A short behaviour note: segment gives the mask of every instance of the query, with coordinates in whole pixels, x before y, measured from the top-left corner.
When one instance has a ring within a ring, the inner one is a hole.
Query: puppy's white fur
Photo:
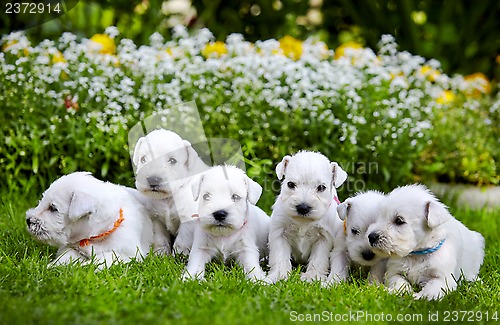
[[[354,197],[349,198],[336,207],[340,219],[344,221],[344,226],[347,248],[351,262],[355,265],[369,268],[369,276],[368,278],[370,283],[383,283],[387,259],[374,253],[369,241],[367,231],[369,226],[377,221],[379,210],[378,206],[384,198],[384,194],[376,191],[369,191],[358,194]]]
[[[115,261],[127,262],[134,258],[142,259],[148,253],[153,234],[151,220],[142,206],[130,193],[130,189],[121,186],[98,180],[86,172],[77,172],[62,177],[53,182],[49,188],[45,191],[37,207],[28,210],[26,214],[27,228],[31,235],[42,242],[58,247],[57,255],[51,265],[67,264],[73,261],[90,262],[93,258],[101,266],[109,266]],[[115,228],[115,223],[120,217],[120,208],[124,219],[114,231],[107,235],[99,238],[89,240],[89,244],[85,246],[80,245],[80,241],[101,235]]]
[[[445,205],[438,201],[433,194],[421,185],[411,185],[394,189],[382,203],[380,219],[368,229],[370,242],[375,252],[389,257],[386,276],[386,284],[391,292],[405,292],[412,293],[412,285],[418,285],[423,289],[414,295],[415,299],[424,298],[431,300],[442,298],[446,292],[455,290],[458,282],[462,279],[469,281],[476,280],[484,257],[484,238],[478,233],[470,230],[452,216]],[[439,243],[444,240],[442,246],[434,252],[416,256],[413,252],[439,247]]]
[[[243,268],[249,279],[254,280],[265,280],[265,274],[259,264],[260,257],[265,256],[269,231],[269,217],[255,205],[261,194],[262,190],[261,186],[251,179],[241,170],[232,166],[216,166],[201,175],[199,181],[192,186],[193,196],[197,200],[199,209],[199,218],[195,232],[195,237],[186,270],[183,274],[183,279],[204,279],[205,265],[214,258],[218,258],[224,261],[228,258],[234,258]]]
[[[336,189],[346,180],[347,175],[337,163],[329,161],[324,155],[314,152],[302,151],[292,156],[285,156],[275,169],[279,180],[283,179],[281,191],[273,207],[269,238],[270,254],[269,258],[270,270],[267,281],[274,282],[287,278],[291,269],[291,259],[302,264],[307,264],[307,271],[300,276],[302,280],[311,281],[316,280],[332,282],[343,280],[347,277],[348,262],[342,223],[337,215],[334,198],[337,194]]]
[[[196,206],[191,194],[191,185],[194,180],[193,176],[209,168],[204,163],[188,141],[184,140],[174,132],[162,129],[158,129],[151,132],[137,141],[133,156],[133,162],[136,167],[136,187],[144,196],[139,198],[148,209],[153,218],[155,233],[155,251],[165,254],[169,254],[173,248],[174,252],[188,254],[192,245],[194,226],[191,217],[196,211]],[[171,238],[175,238],[172,248]]]

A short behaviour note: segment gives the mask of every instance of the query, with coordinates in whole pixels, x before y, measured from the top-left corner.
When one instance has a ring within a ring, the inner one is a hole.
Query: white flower
[[[113,39],[117,36],[119,35],[119,31],[117,27],[114,26],[110,26],[105,29],[104,34],[108,35],[109,37]]]

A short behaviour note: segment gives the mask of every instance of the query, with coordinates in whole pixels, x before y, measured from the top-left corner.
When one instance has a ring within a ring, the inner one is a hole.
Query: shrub
[[[304,42],[291,38],[248,43],[238,34],[229,35],[225,43],[214,43],[214,36],[205,28],[189,36],[184,28],[174,28],[172,41],[165,41],[160,34],[152,34],[149,46],[137,47],[130,39],[117,40],[118,30],[112,27],[98,37],[78,41],[75,35],[65,32],[57,42],[46,40],[33,47],[22,33],[13,33],[2,38],[3,53],[0,52],[1,116],[4,123],[0,129],[6,144],[0,150],[0,163],[6,171],[8,185],[29,188],[34,185],[44,187],[58,175],[76,170],[90,170],[99,177],[128,185],[132,184],[133,175],[127,148],[127,132],[131,126],[154,112],[167,112],[178,103],[195,100],[200,111],[207,136],[232,138],[242,143],[252,175],[261,181],[273,178],[272,171],[282,156],[304,148],[318,150],[339,163],[352,175],[350,191],[363,189],[355,186],[357,180],[383,188],[414,180],[412,174],[418,161],[432,136],[441,136],[431,130],[443,107],[441,96],[448,90],[463,94],[470,89],[460,76],[451,78],[440,72],[438,62],[398,51],[393,37],[383,36],[378,54],[366,48],[346,47],[338,57],[322,43],[310,39]],[[498,155],[491,151],[490,156],[497,160]],[[470,99],[474,105],[483,103]],[[495,150],[489,144],[485,150]],[[490,173],[491,169],[480,167]]]

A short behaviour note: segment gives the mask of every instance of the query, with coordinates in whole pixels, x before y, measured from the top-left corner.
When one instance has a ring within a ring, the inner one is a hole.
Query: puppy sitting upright
[[[327,276],[329,281],[341,281],[347,277],[348,262],[342,223],[336,213],[336,189],[346,180],[347,175],[337,163],[329,161],[324,155],[314,152],[302,151],[292,156],[285,156],[275,169],[279,180],[283,179],[280,193],[273,207],[269,240],[270,255],[269,259],[270,269],[268,280],[272,282],[287,278],[291,269],[291,257],[298,263],[307,264],[307,271],[301,275],[301,279],[309,281],[318,280],[325,280]],[[331,255],[331,268],[328,262]],[[330,276],[327,275],[330,267]]]
[[[94,260],[102,266],[110,266],[115,261],[127,262],[134,258],[142,258],[146,256],[152,243],[153,232],[151,221],[143,207],[134,198],[125,187],[98,180],[86,172],[77,172],[62,177],[53,182],[45,192],[37,207],[27,211],[26,218],[28,230],[36,239],[59,248],[56,258],[50,265],[66,264],[75,261],[89,262]]]
[[[188,141],[184,140],[174,132],[163,129],[159,129],[151,132],[137,141],[133,156],[133,162],[136,167],[136,186],[142,195],[136,196],[146,207],[152,216],[155,234],[155,252],[163,254],[169,254],[173,251],[178,253],[189,254],[193,239],[194,225],[190,217],[196,212],[196,205],[192,198],[191,191],[191,183],[196,175],[208,168]],[[171,238],[175,238],[173,244]]]
[[[350,260],[356,264],[364,267],[368,267],[370,271],[368,279],[370,283],[383,283],[387,259],[374,253],[369,241],[367,232],[368,228],[371,224],[376,222],[379,214],[378,206],[385,196],[382,193],[374,191],[366,191],[346,200],[336,207],[340,219],[344,221],[344,229],[346,240],[347,248]]]
[[[199,206],[199,222],[195,230],[194,240],[187,267],[182,277],[184,279],[204,279],[205,265],[215,257],[224,261],[229,258],[235,258],[243,268],[249,279],[254,280],[265,280],[265,274],[259,264],[260,257],[265,256],[269,229],[269,217],[260,209],[254,205],[258,200],[262,191],[261,186],[244,174],[242,170],[232,166],[218,166],[212,168],[200,176],[200,180],[192,185],[193,195]]]
[[[470,230],[452,216],[445,205],[440,202],[423,185],[412,185],[394,189],[381,204],[379,220],[370,226],[368,231],[369,240],[376,253],[389,257],[386,276],[386,284],[391,292],[404,292],[413,293],[412,285],[420,286],[422,290],[414,295],[415,299],[424,298],[431,300],[443,298],[445,291],[453,291],[461,279],[472,281],[477,278],[484,255],[484,238],[478,233]]]

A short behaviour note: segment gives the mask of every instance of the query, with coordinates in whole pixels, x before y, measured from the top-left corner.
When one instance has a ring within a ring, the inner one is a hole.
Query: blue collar
[[[444,239],[438,243],[438,245],[432,248],[422,249],[424,250],[414,251],[410,252],[411,255],[423,255],[432,253],[440,249],[443,244],[445,241],[445,239]]]

